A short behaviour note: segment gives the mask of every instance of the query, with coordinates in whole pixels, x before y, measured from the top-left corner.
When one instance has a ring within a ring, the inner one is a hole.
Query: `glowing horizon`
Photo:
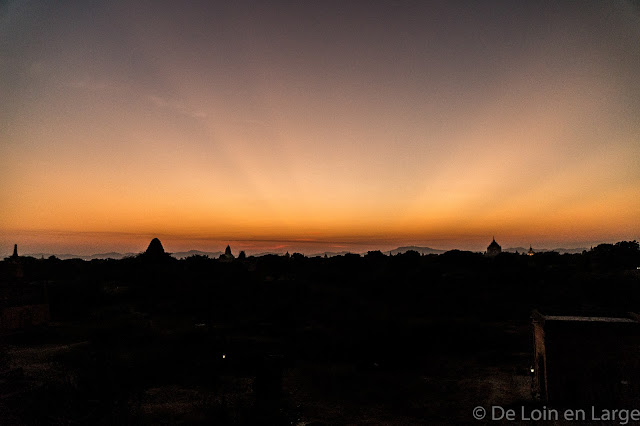
[[[502,246],[556,247],[640,239],[640,50],[640,12],[633,2],[535,5],[524,2],[493,2],[481,5],[373,3],[365,7],[356,3],[195,5],[110,3],[53,5],[42,2],[10,1],[0,7],[0,93],[7,94],[0,108],[0,200],[0,249],[10,253],[14,243],[41,251],[88,252],[144,250],[149,239],[159,235],[168,251],[200,249],[227,241],[250,247],[320,247],[347,246],[386,249],[410,245],[483,250],[494,234]]]

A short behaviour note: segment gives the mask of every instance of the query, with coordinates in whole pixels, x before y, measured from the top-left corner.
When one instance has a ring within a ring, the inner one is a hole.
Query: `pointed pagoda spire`
[[[17,258],[18,256],[17,248],[17,244],[14,244],[14,248],[12,256],[12,258]]]
[[[493,237],[492,241],[487,248],[486,254],[490,256],[494,256],[501,252],[501,246],[495,241],[495,237]]]

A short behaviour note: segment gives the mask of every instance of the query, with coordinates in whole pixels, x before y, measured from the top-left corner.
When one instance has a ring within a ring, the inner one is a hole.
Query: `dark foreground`
[[[475,406],[512,408],[519,412],[543,407],[532,397],[530,369],[533,359],[530,310],[623,312],[640,310],[640,252],[635,242],[601,246],[580,255],[537,254],[533,257],[503,253],[491,259],[475,253],[452,251],[439,256],[411,253],[390,257],[377,252],[362,257],[306,258],[299,255],[236,259],[193,257],[178,261],[166,255],[95,261],[21,258],[0,262],[4,307],[48,303],[50,322],[39,326],[34,318],[4,329],[0,348],[0,424],[17,424],[482,424],[471,415]]]

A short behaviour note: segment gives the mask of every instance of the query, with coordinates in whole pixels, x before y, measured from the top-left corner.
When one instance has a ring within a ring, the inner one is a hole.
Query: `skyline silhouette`
[[[191,250],[165,253],[163,243],[155,236],[144,251],[122,253],[114,251],[99,253],[80,254],[76,253],[67,253],[25,252],[24,256],[39,257],[48,257],[53,255],[62,259],[78,258],[91,259],[118,259],[143,254],[153,257],[168,255],[179,259],[197,255],[203,256],[233,258],[231,251],[231,244],[227,244],[225,249],[216,251],[206,250]],[[291,251],[310,257],[327,255],[355,254],[364,255],[369,252],[378,251],[388,254],[400,254],[410,251],[415,251],[421,254],[441,254],[451,250],[460,250],[459,246],[447,249],[441,249],[424,246],[411,245],[382,250],[377,247],[359,251],[352,250],[330,251],[319,251],[289,250],[287,246],[274,250],[252,250],[246,251],[241,249],[237,251],[253,256],[257,256],[273,254],[282,255]],[[478,253],[491,251],[494,255],[503,251],[509,253],[527,253],[531,255],[537,252],[541,253],[545,252],[572,253],[580,253],[590,248],[584,247],[558,247],[554,248],[538,247],[534,248],[530,244],[528,250],[525,246],[509,247],[503,248],[497,244],[494,236],[490,245],[484,250],[465,250]],[[17,257],[17,251],[18,243],[14,244],[12,257]],[[495,246],[499,247],[496,252]],[[600,243],[595,245],[604,244],[608,243]]]

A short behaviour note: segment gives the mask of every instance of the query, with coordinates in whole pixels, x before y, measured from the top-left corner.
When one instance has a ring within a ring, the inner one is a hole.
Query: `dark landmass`
[[[191,251],[184,252],[180,252],[172,253],[171,255],[176,258],[179,259],[183,259],[192,256],[206,256],[212,258],[216,258],[220,256],[220,255],[224,253],[220,251],[213,252],[194,250],[189,250]]]
[[[88,255],[44,253],[30,253],[25,256],[40,258],[47,258],[54,256],[62,260],[75,259],[89,260],[98,259],[121,259],[127,257],[135,256],[137,253],[126,253],[111,252]],[[413,246],[404,246],[383,253],[393,255],[402,254],[408,251],[415,251],[421,254],[442,254],[448,250],[434,249],[429,247]],[[174,258],[181,259],[194,255],[207,256],[214,259],[218,257],[224,252],[218,251],[214,252],[194,250],[183,252],[170,253]],[[541,249],[534,248],[535,252],[556,252],[562,254],[579,254],[590,249],[584,248],[557,248],[553,249],[539,248]],[[348,254],[357,254],[364,255],[367,253],[354,253],[350,251],[331,252],[327,251],[310,254],[308,257],[324,257],[326,254],[328,257],[341,256]],[[525,253],[530,249],[523,247],[509,247],[502,251],[513,253]],[[252,255],[258,257],[268,255],[281,255],[285,252],[262,252]]]
[[[180,260],[163,252],[160,242],[153,242],[146,253],[117,260],[12,257],[0,262],[1,303],[3,311],[0,350],[0,418],[2,424],[386,424],[473,424],[472,409],[477,406],[540,407],[531,394],[532,336],[530,316],[533,309],[557,312],[615,313],[638,312],[640,304],[640,250],[636,241],[601,245],[581,254],[538,253],[532,256],[504,252],[493,257],[459,250],[423,255],[413,249],[392,257],[378,251],[329,257],[306,257],[300,254],[238,257],[195,254]],[[33,306],[28,317],[8,318],[25,306]]]

